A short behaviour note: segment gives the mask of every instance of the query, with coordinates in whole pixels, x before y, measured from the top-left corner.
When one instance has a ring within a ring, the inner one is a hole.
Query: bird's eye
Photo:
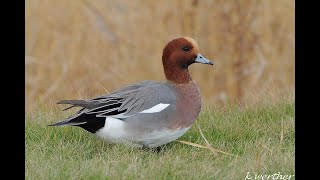
[[[181,49],[185,52],[187,52],[191,49],[188,47],[184,47]]]

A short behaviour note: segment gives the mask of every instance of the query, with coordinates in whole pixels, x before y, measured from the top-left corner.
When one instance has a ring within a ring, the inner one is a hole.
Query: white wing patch
[[[159,104],[155,105],[157,106],[151,107],[152,108],[139,112],[142,113],[154,113],[159,112],[163,110],[169,106],[171,104],[165,104],[161,103]]]

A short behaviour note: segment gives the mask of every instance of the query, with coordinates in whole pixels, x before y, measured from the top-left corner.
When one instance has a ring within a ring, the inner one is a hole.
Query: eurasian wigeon
[[[175,140],[188,131],[198,116],[201,109],[201,99],[199,89],[196,83],[192,79],[188,70],[189,64],[198,63],[213,65],[213,63],[200,54],[198,45],[195,40],[189,37],[175,38],[167,44],[163,50],[162,60],[165,76],[167,81],[164,83],[153,81],[144,81],[133,84],[111,93],[87,100],[64,100],[57,103],[60,104],[68,104],[72,105],[64,110],[74,107],[83,107],[76,114],[62,121],[48,126],[78,126],[110,142],[117,143],[124,143],[135,147],[150,148],[161,146]]]

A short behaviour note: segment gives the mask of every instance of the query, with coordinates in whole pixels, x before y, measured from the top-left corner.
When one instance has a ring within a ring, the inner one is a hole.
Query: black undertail
[[[110,99],[109,101],[103,102],[88,102],[81,100],[64,100],[59,102],[58,104],[67,104],[72,105],[64,110],[70,109],[74,107],[83,107],[76,114],[64,120],[54,124],[48,125],[51,126],[78,126],[92,133],[94,133],[103,128],[105,124],[105,120],[107,116],[111,116],[123,113],[127,110],[125,110],[119,111],[119,107],[121,106],[122,101],[119,99]]]

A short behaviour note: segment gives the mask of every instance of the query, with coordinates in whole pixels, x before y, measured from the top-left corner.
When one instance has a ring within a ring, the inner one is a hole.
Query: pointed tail
[[[63,100],[57,103],[58,104],[70,104],[71,106],[64,109],[63,111],[74,107],[82,107],[82,109],[77,112],[78,113],[66,119],[53,124],[47,125],[50,126],[75,126],[87,123],[84,116],[83,118],[81,115],[81,112],[86,108],[91,108],[92,105],[93,107],[93,103],[88,102],[84,100]]]
[[[71,106],[63,110],[71,109],[70,108],[77,106],[90,109],[94,103],[91,103],[84,100],[63,100],[61,101],[60,101],[56,104],[67,104],[71,105]]]
[[[75,115],[70,117],[66,119],[53,124],[47,125],[50,126],[74,126],[83,124],[87,123],[86,121],[76,122],[75,121],[80,115],[81,117],[81,114],[77,114]]]
[[[50,126],[75,126],[87,123],[88,122],[69,122],[69,120],[64,120],[66,121],[61,121],[53,124],[47,125]]]

